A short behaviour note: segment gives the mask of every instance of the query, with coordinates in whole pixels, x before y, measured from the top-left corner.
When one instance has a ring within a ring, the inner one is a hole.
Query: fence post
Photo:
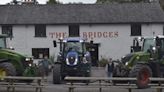
[[[99,87],[99,92],[102,92],[101,81],[102,80],[99,80],[99,84],[100,88]]]

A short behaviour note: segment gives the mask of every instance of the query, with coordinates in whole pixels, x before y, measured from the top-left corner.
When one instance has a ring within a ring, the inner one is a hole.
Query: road
[[[65,83],[56,85],[52,84],[52,72],[48,77],[48,79],[46,83],[45,81],[46,86],[43,90],[43,92],[68,92],[68,88],[67,88]],[[92,76],[103,77],[107,76],[104,68],[93,67],[92,70]],[[110,87],[112,88],[103,88],[103,91],[101,92],[128,92],[128,91],[127,89],[123,89],[115,87]],[[75,92],[99,92],[99,89],[97,88],[77,88],[76,87]],[[16,88],[16,92],[34,92],[34,89],[30,88]],[[154,89],[136,89],[132,90],[132,92],[156,92],[156,90]],[[6,89],[0,87],[0,92],[7,92],[5,91]]]

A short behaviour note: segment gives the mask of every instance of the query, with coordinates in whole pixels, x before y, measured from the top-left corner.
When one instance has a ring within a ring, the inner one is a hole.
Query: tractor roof
[[[5,38],[10,37],[8,35],[4,34],[0,34],[0,38]]]
[[[67,37],[69,38],[65,38],[64,37],[63,42],[84,42],[86,40],[84,38],[76,37]]]
[[[153,36],[147,37],[149,36],[144,37],[144,39],[148,38],[146,39],[152,38],[156,38],[156,37],[160,38],[164,38],[164,35],[156,35],[158,36]]]
[[[164,38],[164,35],[159,35],[156,37],[163,38]]]

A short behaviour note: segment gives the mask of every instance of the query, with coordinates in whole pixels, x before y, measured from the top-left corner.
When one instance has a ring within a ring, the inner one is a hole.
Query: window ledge
[[[47,36],[33,36],[36,38],[47,38]]]

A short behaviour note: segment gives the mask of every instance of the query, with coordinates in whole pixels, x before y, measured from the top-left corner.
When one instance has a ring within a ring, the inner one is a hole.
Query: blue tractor
[[[88,50],[87,52],[87,46],[85,45],[89,44],[86,40],[79,37],[68,37],[70,38],[61,39],[59,40],[60,46],[60,51],[57,57],[57,61],[54,63],[53,74],[53,83],[55,84],[59,84],[65,78],[63,77],[70,76],[78,76],[89,77],[91,72],[91,56],[89,52]],[[54,43],[54,47],[58,46],[57,45],[55,40]]]

